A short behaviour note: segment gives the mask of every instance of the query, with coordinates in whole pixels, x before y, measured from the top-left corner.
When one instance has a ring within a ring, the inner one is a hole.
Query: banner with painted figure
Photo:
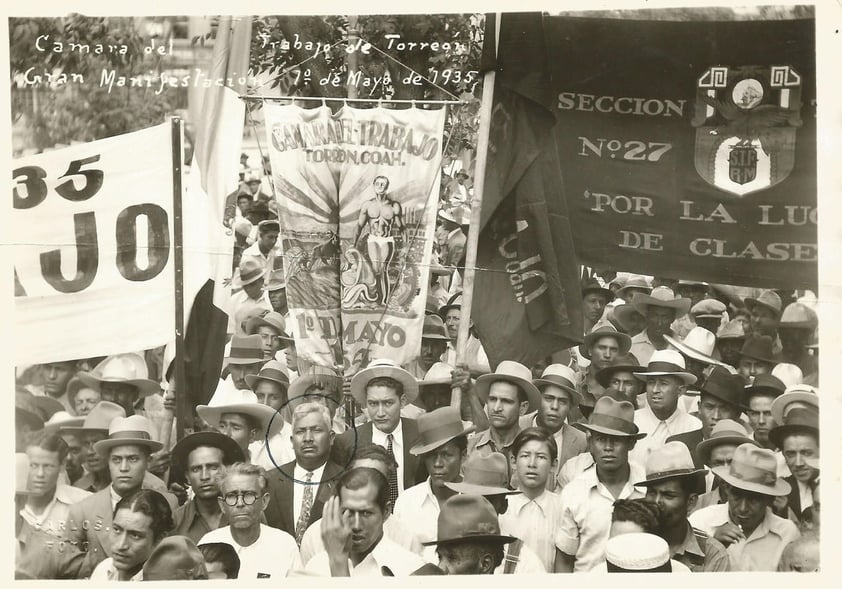
[[[12,171],[13,207],[10,226],[14,255],[15,301],[15,364],[40,363],[147,349],[164,344],[174,336],[174,260],[171,249],[173,241],[173,166],[171,126],[167,123],[144,130],[15,160]]]
[[[326,106],[310,109],[269,104],[264,105],[271,162],[282,227],[281,234],[292,328],[299,357],[318,364],[343,366],[347,376],[366,366],[371,358],[389,358],[404,364],[419,354],[438,196],[444,110],[361,108],[344,107],[335,114]]]

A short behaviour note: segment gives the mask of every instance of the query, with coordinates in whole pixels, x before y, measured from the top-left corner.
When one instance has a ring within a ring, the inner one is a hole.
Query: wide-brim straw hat
[[[686,385],[693,385],[697,380],[696,376],[686,371],[684,359],[678,351],[667,349],[665,350],[656,350],[652,355],[645,371],[633,372],[634,376],[644,381],[648,378],[655,376],[674,376],[678,378]]]
[[[581,397],[580,393],[576,389],[576,372],[571,368],[562,364],[551,364],[544,369],[540,378],[533,380],[533,384],[541,391],[541,387],[550,385],[558,387],[568,393],[569,400],[573,404],[578,405]]]
[[[794,407],[801,407],[805,406],[814,408],[818,413],[819,403],[819,397],[814,388],[808,385],[801,384],[786,388],[784,393],[774,399],[771,405],[770,410],[772,414],[772,418],[778,426],[786,423],[786,418],[791,407],[795,403]]]
[[[498,516],[492,505],[483,496],[460,494],[449,498],[441,504],[438,518],[437,537],[435,541],[421,542],[425,546],[443,544],[468,540],[489,540],[507,543],[514,541],[516,537],[501,535]]]
[[[285,330],[285,321],[283,315],[275,311],[271,311],[263,315],[251,317],[245,321],[245,330],[247,334],[252,335],[257,334],[257,329],[262,326],[267,326],[277,331],[279,336],[284,336],[289,337]]]
[[[148,369],[145,359],[137,353],[124,353],[107,357],[89,372],[82,371],[77,374],[77,378],[87,385],[99,390],[102,383],[106,382],[127,384],[137,388],[141,397],[159,393],[161,389],[159,383],[148,379]]]
[[[341,402],[342,394],[343,379],[334,369],[317,365],[312,365],[306,373],[293,380],[288,389],[287,394],[290,401],[303,396],[305,392],[310,386],[315,384],[319,385],[322,389],[334,391],[334,400]]]
[[[389,359],[377,359],[371,361],[367,367],[361,370],[352,378],[350,386],[352,396],[360,407],[366,407],[366,389],[368,384],[372,379],[380,377],[389,377],[402,384],[404,389],[403,394],[408,404],[414,401],[418,394],[418,384],[415,378],[407,371],[398,366],[395,362]]]
[[[617,291],[617,296],[621,296],[630,290],[647,294],[651,293],[652,288],[644,277],[640,276],[630,276],[625,282]]]
[[[438,310],[438,314],[440,318],[444,321],[448,311],[454,308],[461,308],[462,302],[462,292],[460,291],[451,296],[448,300],[446,304],[441,306]]]
[[[681,341],[669,335],[664,335],[664,337],[669,344],[683,355],[709,365],[722,367],[730,372],[733,368],[729,368],[726,364],[713,358],[712,355],[715,348],[716,341],[716,337],[713,333],[702,327],[696,326],[689,331],[683,341]]]
[[[673,290],[664,286],[659,286],[652,289],[651,294],[635,293],[632,299],[631,304],[639,313],[645,317],[649,306],[655,306],[672,309],[676,312],[675,319],[680,318],[687,314],[691,305],[691,300],[688,298],[676,298]]]
[[[187,460],[190,453],[197,448],[203,446],[217,448],[223,452],[223,464],[228,465],[245,460],[245,455],[237,443],[230,437],[216,431],[201,431],[189,435],[178,441],[171,451],[171,457],[174,469],[178,471],[185,471],[188,465]]]
[[[262,278],[268,273],[268,269],[264,263],[251,256],[243,258],[239,266],[239,275],[235,276],[232,282],[232,286],[236,288],[246,286],[253,283]]]
[[[702,464],[710,465],[710,457],[712,450],[721,445],[732,445],[737,446],[748,443],[759,447],[759,444],[752,438],[748,434],[746,430],[741,423],[730,419],[724,419],[717,422],[712,429],[709,438],[702,440],[696,447],[696,456]]]
[[[490,385],[495,382],[502,381],[511,383],[519,387],[525,392],[529,405],[527,413],[537,410],[540,406],[541,400],[541,395],[538,389],[532,382],[532,374],[529,368],[518,362],[505,360],[500,362],[493,373],[484,374],[478,377],[475,386],[476,394],[483,403],[487,403]]]
[[[59,433],[64,433],[78,435],[88,432],[101,432],[107,434],[113,421],[118,418],[124,418],[126,414],[123,407],[115,403],[107,401],[100,401],[85,417],[81,425],[69,424],[70,425],[60,427]]]
[[[814,330],[818,325],[818,319],[815,311],[805,304],[798,302],[793,302],[784,309],[779,322],[778,329],[805,329]]]
[[[607,337],[614,338],[617,343],[619,348],[618,355],[624,355],[628,353],[631,347],[631,338],[626,334],[618,331],[611,326],[605,325],[594,329],[585,335],[583,343],[579,345],[579,353],[590,361],[591,358],[589,349],[597,340]]]
[[[258,421],[261,431],[261,437],[267,434],[271,437],[282,429],[284,422],[280,415],[271,407],[259,403],[254,392],[247,390],[238,390],[231,382],[221,380],[214,394],[207,405],[199,405],[195,408],[199,416],[214,427],[218,427],[221,416],[229,413],[246,415]]]
[[[50,433],[68,433],[58,431],[63,428],[78,427],[83,425],[85,418],[84,416],[74,416],[66,411],[59,411],[51,416],[49,420],[45,422],[43,430]]]
[[[711,471],[733,487],[747,491],[775,497],[788,495],[791,491],[790,485],[785,481],[777,477],[777,460],[773,451],[758,447],[747,442],[737,447],[733,455],[731,464],[727,466],[717,467]]]
[[[94,444],[94,451],[101,456],[105,456],[115,447],[129,445],[145,446],[151,454],[159,450],[164,446],[161,442],[153,439],[150,422],[145,416],[133,415],[129,417],[119,417],[113,420],[110,426],[107,439],[99,441]]]
[[[629,401],[618,401],[607,395],[603,395],[596,402],[588,422],[577,424],[578,428],[607,435],[637,439],[641,439],[647,435],[640,432],[638,427],[634,422],[634,407]]]
[[[486,496],[515,494],[520,491],[509,488],[509,470],[508,461],[505,455],[499,452],[476,451],[471,453],[462,465],[463,478],[461,482],[444,482],[445,486],[454,491],[465,494]]]
[[[454,439],[475,432],[475,425],[464,426],[458,411],[451,407],[442,407],[433,411],[420,415],[417,420],[418,435],[413,446],[409,448],[410,455],[421,456],[437,449]]]
[[[258,382],[262,380],[273,382],[281,386],[286,392],[290,385],[289,377],[285,368],[281,363],[275,360],[270,360],[261,368],[258,374],[254,375],[246,375],[244,379],[249,387],[253,390]]]
[[[751,312],[754,307],[759,305],[772,311],[776,317],[780,317],[782,309],[782,302],[779,295],[775,292],[771,290],[764,290],[755,298],[751,297],[745,298],[744,302],[747,309]]]
[[[666,443],[659,447],[654,448],[646,459],[645,468],[646,475],[645,480],[633,483],[637,486],[649,486],[667,480],[678,478],[691,480],[698,493],[703,493],[705,489],[705,478],[707,470],[703,468],[696,468],[688,447],[682,442],[675,441]]]

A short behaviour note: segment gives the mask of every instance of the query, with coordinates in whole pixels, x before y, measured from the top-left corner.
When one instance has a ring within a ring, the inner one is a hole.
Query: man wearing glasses
[[[260,523],[262,514],[270,500],[263,468],[250,464],[236,463],[226,468],[220,483],[220,506],[230,525],[211,531],[203,536],[199,544],[219,542],[231,545],[238,554],[240,561],[239,579],[278,578],[287,576],[290,570],[302,568],[298,547],[293,537],[287,533]]]

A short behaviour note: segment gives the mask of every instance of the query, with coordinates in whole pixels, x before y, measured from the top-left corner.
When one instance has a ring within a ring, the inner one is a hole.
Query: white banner
[[[173,175],[171,126],[170,122],[144,130],[13,161],[12,242],[14,246],[15,282],[15,363],[26,364],[90,357],[151,348],[168,342],[174,334]]]

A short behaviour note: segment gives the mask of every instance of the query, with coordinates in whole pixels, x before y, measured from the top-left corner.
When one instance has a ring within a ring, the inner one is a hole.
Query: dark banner
[[[814,287],[817,283],[815,45],[814,20],[726,22],[675,22],[544,17],[553,92],[552,107],[558,118],[555,134],[579,261],[590,266],[740,285],[788,288]]]

